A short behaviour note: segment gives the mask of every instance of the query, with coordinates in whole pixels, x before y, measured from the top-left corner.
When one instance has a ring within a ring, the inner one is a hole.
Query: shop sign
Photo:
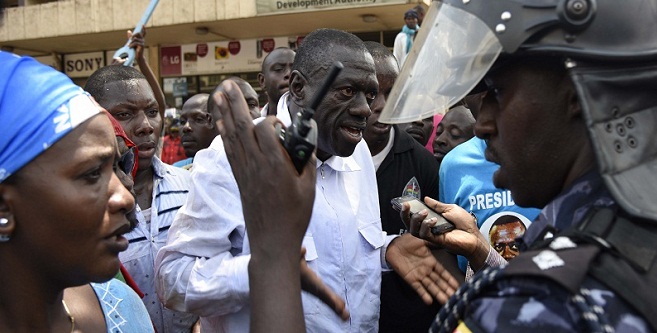
[[[198,56],[202,58],[206,56],[208,52],[208,44],[206,43],[201,43],[196,45],[196,52]]]
[[[182,66],[183,60],[181,54],[181,46],[174,46],[172,47],[162,47],[160,50],[161,59],[160,66],[160,72],[162,76],[180,75],[182,72]],[[193,55],[196,55],[195,51]]]
[[[70,54],[64,55],[64,70],[65,74],[72,78],[80,78],[89,77],[94,72],[105,65],[104,51],[99,51],[97,52]]]
[[[279,37],[275,38],[251,39],[203,43],[206,45],[196,44],[189,44],[173,47],[163,47],[160,51],[162,56],[161,71],[161,76],[170,76],[231,73],[260,71],[262,62],[265,56],[277,47],[288,47],[288,37]],[[180,62],[174,64],[175,60]]]
[[[257,14],[274,14],[294,12],[331,9],[339,9],[353,7],[362,7],[374,5],[395,4],[406,4],[407,0],[256,0],[256,6]]]

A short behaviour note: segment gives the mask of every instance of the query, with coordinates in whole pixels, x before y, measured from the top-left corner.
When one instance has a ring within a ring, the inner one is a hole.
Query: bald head
[[[261,88],[267,96],[269,105],[273,105],[273,109],[275,112],[277,102],[283,94],[289,90],[289,81],[292,65],[294,61],[296,53],[292,50],[288,48],[276,48],[266,56],[263,62],[261,71],[258,75],[259,84]]]
[[[188,157],[193,157],[199,150],[207,148],[218,133],[213,121],[208,112],[207,108],[209,95],[207,94],[197,94],[188,99],[183,105],[180,118],[182,129],[181,143]]]
[[[234,82],[237,84],[245,98],[246,103],[248,106],[250,114],[254,119],[260,117],[260,112],[259,107],[258,96],[254,89],[248,82],[241,78],[236,76],[234,77],[230,77],[223,81],[227,81],[229,80]],[[215,122],[221,119],[221,114],[214,100],[213,96],[218,92],[222,90],[222,82],[218,85],[217,85],[208,99],[207,108],[208,111],[211,115]]]
[[[239,77],[231,77],[227,79],[234,82],[237,84],[241,91],[249,108],[249,111],[253,119],[260,117],[259,103],[258,99],[258,95],[251,85],[245,80]]]
[[[440,163],[446,154],[458,145],[470,139],[474,136],[474,129],[475,119],[469,109],[464,106],[460,105],[452,108],[447,112],[441,121],[437,126],[435,136],[433,143],[434,156]]]

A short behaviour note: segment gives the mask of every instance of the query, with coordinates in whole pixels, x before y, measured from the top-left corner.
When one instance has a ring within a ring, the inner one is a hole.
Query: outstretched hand
[[[387,249],[386,256],[386,260],[392,267],[418,294],[427,305],[432,304],[434,297],[440,304],[444,304],[454,293],[459,288],[459,283],[456,279],[434,256],[424,240],[415,237],[409,234],[404,234],[391,242]]]
[[[431,232],[431,228],[438,222],[435,218],[427,219],[427,211],[422,211],[411,216],[409,205],[405,203],[402,208],[401,215],[402,219],[410,225],[410,231],[414,236],[419,237],[447,250],[453,253],[465,256],[470,262],[473,267],[480,267],[484,263],[490,246],[485,238],[480,231],[473,216],[458,205],[442,203],[426,196],[424,200],[428,207],[439,213],[449,221],[455,225],[455,229],[442,234],[436,235]]]

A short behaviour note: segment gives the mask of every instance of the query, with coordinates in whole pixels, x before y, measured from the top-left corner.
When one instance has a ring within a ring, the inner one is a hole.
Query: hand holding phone
[[[391,200],[391,203],[394,209],[401,212],[404,202],[409,203],[410,207],[410,213],[415,214],[425,209],[427,210],[428,214],[427,219],[434,218],[438,219],[436,225],[431,228],[431,232],[436,235],[442,234],[451,230],[455,229],[455,225],[445,219],[442,215],[436,212],[427,206],[420,200],[412,196],[405,196],[403,197],[398,197]],[[405,226],[410,229],[409,226]]]

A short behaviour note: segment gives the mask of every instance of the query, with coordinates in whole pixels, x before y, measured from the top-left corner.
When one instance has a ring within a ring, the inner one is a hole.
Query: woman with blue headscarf
[[[0,267],[0,332],[136,332],[153,331],[150,322],[132,322],[130,328],[120,324],[123,319],[117,309],[128,307],[148,318],[142,303],[125,285],[104,283],[112,278],[120,268],[118,253],[126,249],[129,242],[122,236],[131,227],[125,215],[134,209],[134,199],[114,173],[118,158],[117,142],[109,120],[94,101],[65,75],[30,58],[23,58],[0,51]],[[105,306],[103,292],[123,295],[113,299],[113,307]],[[89,282],[96,282],[102,288],[92,288]]]

